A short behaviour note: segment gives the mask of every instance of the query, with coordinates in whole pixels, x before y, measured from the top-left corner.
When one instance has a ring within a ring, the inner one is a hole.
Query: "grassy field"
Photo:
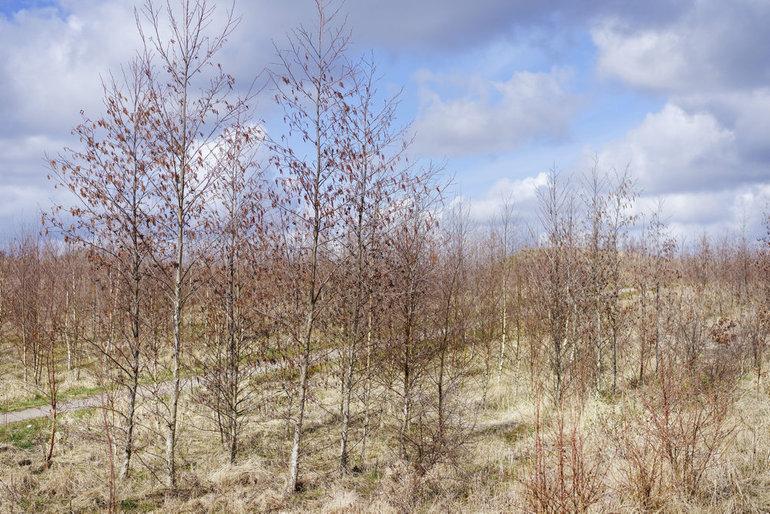
[[[230,465],[206,412],[187,398],[183,405],[180,440],[180,488],[175,494],[168,494],[159,479],[163,443],[147,404],[142,411],[141,462],[128,480],[116,483],[117,506],[124,512],[305,512],[309,511],[330,512],[530,512],[531,483],[539,459],[552,459],[560,420],[552,406],[535,404],[524,373],[509,371],[491,383],[484,406],[468,424],[466,434],[451,458],[420,474],[398,459],[386,437],[372,440],[367,466],[341,478],[336,471],[338,425],[335,411],[327,407],[336,403],[337,390],[332,381],[319,390],[309,416],[308,453],[304,462],[303,491],[289,496],[283,489],[290,440],[286,422],[269,415],[281,406],[266,404],[248,419],[238,463]],[[572,408],[567,416],[568,432],[581,434],[579,452],[597,490],[590,512],[636,512],[643,510],[674,512],[764,512],[770,509],[770,404],[767,386],[747,375],[740,383],[736,401],[730,411],[732,429],[707,468],[696,492],[684,493],[663,462],[659,462],[660,480],[655,486],[656,504],[644,507],[634,495],[629,450],[618,443],[617,431],[644,429],[643,403],[646,391],[631,384],[614,397],[596,396],[586,400],[579,412]],[[48,435],[48,419],[0,427],[0,481],[0,510],[9,512],[48,511],[94,512],[107,508],[110,461],[102,409],[92,409],[62,416],[57,438],[57,452],[52,469],[41,471],[43,445]],[[264,396],[265,401],[279,390],[278,383],[261,380],[261,387],[275,389]],[[471,388],[465,393],[479,396],[483,391]],[[547,449],[538,455],[538,445]]]

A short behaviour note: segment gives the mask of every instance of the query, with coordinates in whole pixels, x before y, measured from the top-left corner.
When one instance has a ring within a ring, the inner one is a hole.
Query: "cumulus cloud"
[[[647,193],[679,192],[685,190],[717,190],[734,184],[752,180],[756,175],[755,171],[742,165],[737,153],[735,133],[725,128],[708,112],[688,113],[679,106],[669,103],[659,112],[648,114],[641,124],[631,130],[621,139],[610,144],[599,153],[599,160],[605,166],[621,168],[629,164],[641,188]]]
[[[716,93],[702,93],[694,92],[686,96],[680,96],[677,101],[686,109],[693,111],[699,110],[710,113],[721,125],[730,129],[735,134],[736,144],[736,150],[747,167],[756,169],[770,164],[770,138],[766,137],[770,130],[770,88],[755,88],[747,90],[727,90]],[[755,178],[762,180],[768,179],[770,175],[765,173]]]
[[[622,168],[629,166],[641,194],[635,206],[638,214],[653,212],[660,202],[663,207],[663,213],[677,236],[688,236],[706,230],[716,233],[726,230],[736,230],[745,215],[749,217],[753,233],[758,233],[762,213],[767,211],[770,190],[768,170],[762,164],[746,158],[742,143],[735,131],[722,125],[716,116],[707,111],[689,112],[677,105],[669,103],[658,112],[648,114],[643,121],[624,136],[606,145],[597,155],[601,168]],[[589,166],[591,157],[587,155],[580,161],[583,168]]]
[[[770,20],[770,3],[753,0],[739,0],[728,2],[720,0],[703,0],[687,4],[681,15],[654,26],[641,24],[634,18],[623,13],[603,16],[594,22],[592,36],[599,52],[598,67],[605,75],[615,77],[632,86],[670,94],[689,94],[693,92],[718,91],[728,88],[747,88],[763,86],[770,78],[770,34],[766,29]]]
[[[643,26],[632,17],[620,13],[595,20],[591,32],[598,53],[597,66],[601,75],[615,79],[632,88],[653,92],[668,99],[663,110],[648,115],[622,138],[611,143],[600,152],[602,159],[614,165],[621,161],[630,163],[652,202],[663,198],[679,231],[735,226],[738,222],[738,210],[747,211],[757,220],[766,207],[770,178],[770,87],[770,34],[766,29],[770,19],[770,3],[752,0],[722,1],[702,0],[688,4],[680,15],[660,24]]]
[[[670,30],[647,31],[628,33],[620,29],[617,21],[611,21],[593,30],[593,39],[599,51],[598,69],[606,75],[616,77],[637,87],[660,90],[683,83],[683,76],[687,70],[687,62],[681,36]]]
[[[129,59],[137,47],[138,39],[133,24],[132,4],[128,2],[71,2],[68,9],[45,8],[21,11],[9,18],[0,17],[0,101],[0,115],[6,122],[0,129],[0,134],[67,132],[77,118],[79,109],[93,110],[99,107],[100,89],[99,77]]]
[[[429,74],[423,74],[422,96],[423,103],[415,123],[418,150],[429,155],[447,155],[452,156],[482,154],[511,150],[536,139],[557,139],[565,136],[577,104],[577,98],[567,90],[568,72],[560,68],[547,73],[521,71],[514,73],[509,80],[500,82],[456,77],[439,77]],[[460,83],[462,92],[458,97],[446,98],[436,91],[436,86],[448,82]]]
[[[366,43],[377,44],[387,47],[421,51],[440,52],[452,51],[487,42],[499,37],[528,37],[527,30],[536,25],[545,27],[553,31],[575,27],[598,18],[623,13],[634,18],[642,26],[654,26],[668,19],[679,16],[689,4],[690,0],[648,0],[644,2],[619,2],[615,0],[550,0],[528,1],[494,0],[457,1],[437,0],[392,0],[385,2],[378,0],[361,0],[350,3],[351,21]],[[540,43],[549,44],[547,38]]]
[[[56,7],[48,6],[26,9],[4,17],[0,15],[0,117],[3,121],[0,127],[0,232],[21,225],[34,225],[39,218],[39,210],[49,206],[54,193],[46,178],[47,170],[44,158],[45,152],[54,153],[70,141],[68,137],[71,128],[79,119],[79,109],[93,113],[100,108],[101,91],[99,77],[129,58],[136,47],[135,30],[126,30],[133,27],[132,3],[126,2],[101,2],[81,0],[67,0]]]
[[[527,234],[528,228],[537,225],[537,200],[538,190],[547,184],[548,176],[544,171],[536,175],[517,179],[504,178],[497,181],[482,195],[471,197],[460,195],[454,198],[452,204],[462,204],[467,210],[470,219],[483,225],[492,222],[501,214],[503,206],[507,203],[511,205],[516,224],[522,234]]]
[[[692,242],[703,233],[720,234],[737,233],[745,228],[749,235],[759,236],[764,233],[763,213],[767,212],[770,199],[770,187],[762,184],[755,184],[717,191],[687,192],[653,195],[640,198],[634,208],[638,214],[650,214],[660,208],[662,217],[669,228],[670,233],[681,241]]]
[[[64,146],[73,142],[69,132],[81,119],[80,110],[93,117],[103,110],[101,79],[108,81],[110,73],[120,75],[122,66],[132,58],[140,47],[134,7],[142,1],[124,0],[61,0],[0,16],[0,118],[3,122],[0,126],[0,225],[33,224],[39,216],[39,209],[49,207],[53,195],[50,184],[46,179],[45,153],[55,154]],[[270,35],[261,40],[266,51],[257,56],[262,67],[268,61],[267,50],[272,54]],[[222,57],[242,64],[244,55],[226,54]],[[247,71],[250,77],[257,73],[257,65],[253,64],[253,70]],[[224,19],[225,9],[217,9],[217,16]],[[247,75],[245,66],[238,69]]]
[[[682,242],[691,243],[704,232],[714,235],[736,234],[745,228],[750,237],[763,235],[765,230],[763,216],[770,206],[770,184],[747,184],[736,187],[707,191],[656,192],[638,197],[632,207],[631,213],[637,215],[637,221],[632,231],[640,230],[648,216],[659,210],[670,234]],[[466,208],[471,220],[481,224],[492,223],[500,213],[505,202],[511,202],[518,232],[522,237],[537,236],[541,229],[538,214],[538,192],[547,185],[548,173],[542,172],[535,175],[516,180],[502,179],[494,183],[484,194],[471,197],[460,195],[454,199],[454,203],[460,203]],[[564,177],[574,185],[580,184],[579,177],[568,174]]]

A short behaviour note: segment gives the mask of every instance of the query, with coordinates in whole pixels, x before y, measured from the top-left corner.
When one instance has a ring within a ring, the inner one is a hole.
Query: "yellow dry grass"
[[[327,408],[336,401],[333,381],[317,395],[307,423],[312,427],[308,439],[311,450],[303,464],[305,491],[291,496],[283,491],[289,433],[284,421],[255,419],[243,434],[241,458],[235,465],[227,464],[227,457],[201,408],[186,402],[180,421],[180,487],[176,495],[168,495],[155,474],[160,472],[163,440],[153,435],[149,412],[143,413],[142,459],[129,480],[117,484],[118,507],[125,512],[406,512],[518,512],[530,510],[524,485],[531,474],[535,449],[535,404],[523,375],[511,373],[491,382],[487,401],[458,460],[437,465],[421,477],[397,459],[384,440],[374,440],[370,449],[376,466],[342,479],[334,472],[337,427]],[[42,451],[39,444],[25,450],[6,442],[0,442],[0,510],[4,512],[95,512],[107,508],[109,467],[101,410],[63,417],[53,468],[41,471]],[[736,427],[732,437],[712,462],[696,495],[684,495],[672,483],[662,484],[659,510],[666,512],[767,512],[770,508],[770,390],[749,376],[740,383],[738,399],[730,416]],[[583,450],[588,459],[602,459],[602,494],[592,512],[637,512],[642,509],[627,493],[623,483],[626,461],[604,432],[608,423],[618,423],[640,406],[638,392],[633,389],[619,399],[589,398],[582,407],[578,428],[585,437]],[[553,434],[555,427],[553,408],[543,406],[543,437]]]

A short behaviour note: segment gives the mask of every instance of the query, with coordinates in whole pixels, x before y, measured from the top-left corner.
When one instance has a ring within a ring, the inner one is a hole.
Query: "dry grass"
[[[374,440],[370,448],[373,458],[368,468],[342,479],[335,474],[336,426],[327,406],[334,405],[335,387],[320,389],[310,416],[309,455],[305,463],[304,491],[295,495],[284,494],[285,461],[288,448],[285,422],[255,418],[243,435],[242,458],[234,465],[225,464],[226,455],[200,409],[187,403],[181,417],[180,482],[179,492],[169,496],[156,477],[160,470],[163,438],[153,436],[149,413],[143,417],[142,461],[128,481],[117,484],[118,506],[125,512],[382,512],[505,512],[530,510],[528,483],[536,470],[538,439],[550,449],[558,434],[558,417],[552,407],[544,406],[539,435],[536,422],[536,406],[521,377],[510,374],[492,382],[486,404],[458,461],[439,464],[422,475],[397,459],[382,440]],[[641,390],[633,390],[615,399],[589,398],[580,409],[580,417],[565,417],[564,433],[569,435],[574,424],[581,435],[582,453],[590,466],[601,462],[601,493],[589,510],[599,512],[637,512],[648,510],[679,512],[766,512],[770,507],[770,395],[766,384],[758,388],[751,376],[741,380],[730,420],[736,424],[730,440],[715,454],[695,492],[688,494],[678,488],[662,459],[654,462],[654,448],[645,445],[644,412]],[[0,512],[91,512],[106,509],[108,498],[107,450],[102,429],[102,413],[98,410],[64,417],[53,469],[41,471],[42,451],[38,440],[29,448],[18,448],[8,440],[0,442]],[[647,486],[640,475],[647,465],[657,469]],[[545,459],[549,474],[556,469]]]

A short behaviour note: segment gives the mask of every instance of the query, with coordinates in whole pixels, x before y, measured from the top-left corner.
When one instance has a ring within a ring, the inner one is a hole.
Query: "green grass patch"
[[[502,435],[506,442],[512,444],[532,435],[535,431],[534,427],[528,424],[524,423],[517,423],[512,429],[504,431]]]
[[[119,502],[119,512],[152,512],[156,511],[162,507],[162,501],[157,498],[151,497],[149,498],[128,498],[124,499]]]
[[[60,401],[65,401],[73,399],[76,399],[93,396],[100,393],[104,391],[104,387],[94,386],[89,387],[87,386],[78,386],[64,390],[60,393],[59,398]]]
[[[134,499],[125,499],[120,501],[120,510],[125,511],[134,512],[139,510],[140,504],[138,500]]]
[[[47,400],[41,393],[37,392],[31,397],[18,400],[0,405],[0,413],[14,412],[19,410],[23,410],[28,408],[44,406],[48,404]]]
[[[68,412],[68,416],[71,416],[75,420],[83,420],[91,417],[95,413],[100,409],[94,408],[84,408],[82,409],[76,410],[69,413]]]
[[[0,443],[10,444],[21,449],[29,449],[40,443],[46,438],[49,421],[48,419],[37,419],[3,425],[0,425]]]

